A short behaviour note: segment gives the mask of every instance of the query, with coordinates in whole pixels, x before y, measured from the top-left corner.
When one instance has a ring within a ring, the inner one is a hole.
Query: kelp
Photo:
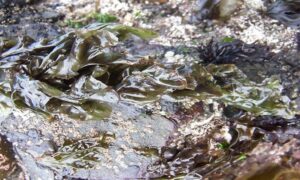
[[[268,9],[268,13],[271,17],[276,19],[282,23],[288,26],[292,27],[296,27],[296,28],[300,26],[300,1],[296,0],[278,0],[272,4]]]
[[[226,75],[234,74],[238,73],[238,76],[233,77],[232,81],[226,85],[222,87],[235,86],[232,91],[228,91],[221,97],[221,101],[227,104],[232,106],[252,113],[256,115],[268,115],[281,116],[286,118],[290,118],[294,117],[295,113],[295,104],[286,96],[282,95],[283,88],[280,83],[280,80],[274,77],[267,78],[261,83],[255,83],[246,79],[241,78],[242,72],[238,70],[235,66],[229,65],[221,65],[229,68],[224,68]],[[225,76],[224,80],[231,79]],[[222,78],[222,74],[220,74],[218,78]],[[217,73],[212,73],[216,76],[218,76]],[[214,66],[213,69],[217,69]],[[229,70],[233,68],[231,72]]]
[[[180,100],[186,97],[192,97],[200,100],[204,100],[210,98],[230,106],[250,112],[256,115],[268,115],[281,116],[287,118],[292,118],[295,114],[295,104],[286,96],[282,95],[282,87],[279,80],[275,77],[267,78],[263,83],[256,83],[248,80],[246,75],[241,72],[236,66],[231,64],[217,65],[212,64],[206,67],[199,64],[194,64],[183,67],[178,67],[177,70],[152,66],[140,72],[137,72],[128,77],[123,80],[122,84],[117,90],[122,99],[138,102],[146,102],[158,100],[162,94],[168,95],[172,98]]]
[[[202,50],[202,57],[208,66],[204,66],[197,62],[189,63],[182,65],[169,65],[161,64],[152,57],[135,56],[127,53],[120,43],[131,35],[137,36],[144,39],[148,39],[155,36],[154,32],[147,30],[124,26],[116,24],[92,24],[78,30],[70,32],[54,40],[41,39],[38,43],[28,37],[21,38],[16,41],[10,41],[4,40],[0,49],[2,50],[0,68],[12,70],[13,80],[9,82],[11,90],[4,93],[11,94],[14,99],[20,101],[34,109],[49,113],[64,113],[76,119],[100,119],[108,116],[111,109],[109,105],[115,103],[120,100],[138,104],[142,104],[156,101],[160,99],[163,94],[175,100],[184,100],[187,96],[199,100],[212,99],[233,107],[249,112],[255,115],[266,115],[281,116],[285,118],[292,118],[295,114],[293,102],[287,97],[282,95],[282,87],[276,77],[266,78],[262,83],[256,83],[249,80],[245,74],[232,64],[232,60],[243,59],[255,59],[260,61],[258,56],[262,55],[266,50],[253,45],[246,45],[242,42],[237,40],[220,44],[211,42],[208,48]]]
[[[43,39],[37,42],[26,36],[22,37],[17,40],[2,39],[1,43],[0,68],[9,70],[13,78],[1,81],[1,102],[8,104],[8,96],[13,97],[14,102],[21,102],[27,106],[37,110],[52,114],[55,113],[63,113],[68,115],[73,118],[85,120],[96,119],[102,119],[110,114],[111,108],[107,103],[115,103],[119,98],[116,92],[109,85],[117,84],[122,75],[123,71],[133,68],[140,68],[152,62],[151,58],[128,56],[126,52],[118,47],[119,43],[131,34],[147,39],[156,36],[154,32],[146,30],[114,24],[92,24],[81,29],[70,32],[53,40]],[[9,88],[4,89],[4,82]]]

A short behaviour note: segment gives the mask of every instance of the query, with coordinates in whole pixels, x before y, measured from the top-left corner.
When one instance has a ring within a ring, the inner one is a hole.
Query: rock
[[[198,8],[197,19],[222,19],[227,18],[232,15],[233,11],[238,7],[239,0],[198,0]]]
[[[236,9],[238,6],[238,2],[240,1],[236,0],[221,0],[219,5],[219,9],[220,17],[222,18],[226,18],[232,15],[232,14]]]
[[[266,8],[264,4],[263,0],[252,0],[250,1],[244,1],[244,2],[248,8],[256,10],[264,10],[265,12]]]
[[[57,21],[63,17],[63,15],[57,12],[53,11],[44,11],[46,12],[42,12],[41,17],[42,15],[42,18],[49,20],[52,22],[56,22]]]
[[[101,179],[106,176],[113,179],[134,178],[141,178],[147,166],[155,162],[158,158],[158,150],[167,143],[166,142],[175,129],[174,124],[167,119],[159,115],[147,115],[131,105],[120,104],[115,106],[111,117],[107,120],[95,121],[80,121],[64,118],[56,122],[49,122],[43,117],[27,111],[20,114],[16,112],[4,119],[1,124],[0,130],[9,137],[10,141],[14,146],[19,161],[24,167],[25,174],[33,179],[37,179],[42,177],[48,179],[53,179],[53,170],[55,171],[58,178],[67,177],[71,178],[92,179]]]
[[[39,1],[37,0],[1,0],[0,3],[0,8],[4,8],[9,6],[11,5],[14,6],[12,5],[16,6],[15,5],[23,6],[27,4],[33,3]]]
[[[21,169],[17,163],[14,152],[13,153],[13,148],[12,144],[8,141],[6,137],[2,135],[0,135],[0,177],[1,179],[5,179],[7,176],[14,177],[19,177],[19,179],[22,175],[22,173]]]
[[[63,31],[61,29],[54,25],[45,23],[32,23],[34,24],[30,24],[22,25],[21,24],[15,25],[17,24],[11,25],[0,25],[0,33],[1,31],[3,37],[16,38],[19,36],[25,35],[25,34],[29,36],[33,39],[37,41],[41,38],[47,38],[52,39],[61,34],[62,34]]]

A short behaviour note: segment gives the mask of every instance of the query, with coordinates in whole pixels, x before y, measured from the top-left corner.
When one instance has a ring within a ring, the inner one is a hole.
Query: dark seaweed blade
[[[261,62],[272,57],[272,53],[269,50],[269,48],[262,45],[256,44],[247,44],[240,40],[233,40],[228,42],[224,41],[219,42],[212,39],[208,45],[204,45],[199,47],[200,59],[206,64],[224,64],[239,63],[237,62],[243,63],[248,61],[251,62]]]
[[[271,5],[268,10],[268,14],[272,17],[278,20],[282,23],[288,26],[295,27],[299,27],[300,25],[300,2],[298,1],[279,0],[278,0]]]
[[[40,110],[47,113],[62,113],[67,115],[72,118],[76,119],[87,120],[91,120],[102,119],[110,115],[111,107],[98,101],[90,99],[86,94],[85,97],[76,96],[71,94],[66,94],[56,88],[45,83],[41,82],[37,80],[32,80],[27,76],[21,75],[17,75],[14,81],[13,88],[13,92],[22,99],[25,104],[33,109]]]

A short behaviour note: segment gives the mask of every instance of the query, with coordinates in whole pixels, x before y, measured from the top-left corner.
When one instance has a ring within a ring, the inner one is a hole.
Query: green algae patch
[[[67,19],[65,22],[66,25],[72,28],[77,28],[75,29],[81,28],[91,23],[91,22],[104,23],[111,23],[119,21],[117,20],[119,19],[115,16],[111,14],[105,13],[97,13],[93,12],[95,13],[90,13],[86,15],[82,18],[78,19]]]

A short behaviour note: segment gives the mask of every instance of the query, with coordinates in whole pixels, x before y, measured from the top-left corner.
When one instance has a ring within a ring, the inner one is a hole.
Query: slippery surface
[[[109,177],[116,179],[128,178],[193,177],[221,178],[226,179],[264,177],[256,170],[262,168],[275,170],[274,178],[296,177],[299,166],[299,118],[296,101],[299,94],[299,73],[294,42],[295,30],[289,29],[258,13],[266,7],[263,3],[254,4],[223,0],[221,6],[217,2],[210,4],[193,1],[194,5],[184,1],[161,1],[162,4],[130,3],[123,3],[116,1],[106,1],[101,4],[101,11],[116,14],[121,23],[159,30],[160,35],[152,40],[150,45],[137,37],[147,38],[156,37],[154,33],[116,24],[107,25],[95,24],[76,30],[66,28],[67,32],[57,31],[50,38],[63,33],[54,40],[40,39],[44,35],[32,32],[26,33],[19,39],[4,26],[4,39],[1,38],[1,65],[0,80],[1,134],[11,149],[1,154],[7,158],[10,165],[6,172],[10,177],[23,176],[34,179],[40,178],[53,179],[71,178],[94,179]],[[70,18],[93,9],[93,2],[86,1],[54,2],[50,1],[36,6],[47,8],[50,4],[57,11],[65,13],[71,11],[67,3],[77,4],[75,10],[66,14],[66,18]],[[215,9],[216,14],[203,14],[202,8]],[[228,17],[233,10],[226,6],[238,8],[238,14]],[[31,20],[21,18],[17,25]],[[205,43],[198,48],[185,46],[195,45]],[[218,40],[209,41],[211,36],[216,36]],[[275,166],[266,164],[276,162]],[[272,149],[274,153],[265,153]],[[205,18],[218,19],[212,21]]]

